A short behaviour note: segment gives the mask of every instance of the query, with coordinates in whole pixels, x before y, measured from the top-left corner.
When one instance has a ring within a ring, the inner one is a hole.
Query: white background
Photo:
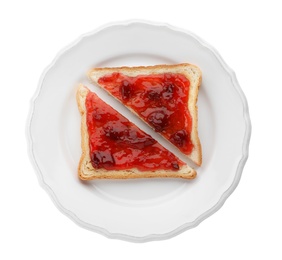
[[[282,129],[281,119],[282,103],[281,88],[282,32],[281,27],[282,21],[281,8],[278,1],[195,1],[122,1],[93,0],[89,1],[27,1],[0,1],[0,16],[1,37],[0,46],[1,95],[0,110],[2,122],[0,138],[1,163],[0,204],[0,259],[143,259],[258,259],[281,259],[282,255],[282,212],[282,178],[281,163]],[[194,32],[217,49],[225,61],[236,73],[240,85],[247,98],[252,122],[252,134],[248,159],[240,182],[237,188],[220,210],[196,227],[168,240],[143,243],[134,243],[110,239],[79,227],[57,209],[45,191],[39,186],[37,178],[28,156],[25,129],[31,99],[36,89],[41,73],[60,50],[83,34],[110,22],[129,19],[142,19],[166,23]]]

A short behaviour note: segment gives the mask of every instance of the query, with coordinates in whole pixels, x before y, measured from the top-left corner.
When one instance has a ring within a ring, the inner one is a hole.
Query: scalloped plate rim
[[[59,51],[51,63],[46,67],[41,76],[34,95],[30,102],[30,109],[27,120],[26,129],[26,135],[29,157],[32,164],[37,175],[40,186],[47,192],[58,209],[65,215],[81,227],[103,235],[112,239],[119,239],[131,242],[145,242],[168,239],[173,237],[189,229],[196,227],[204,220],[219,210],[223,205],[229,196],[233,193],[240,181],[244,166],[248,158],[251,133],[251,124],[247,101],[245,96],[237,80],[235,73],[225,62],[215,48],[190,31],[176,27],[166,23],[160,23],[146,20],[134,19],[133,20],[119,21],[106,24],[90,32],[83,34],[79,37],[76,40]],[[242,157],[237,167],[235,178],[230,186],[222,195],[217,203],[211,208],[197,218],[192,222],[185,223],[174,230],[170,232],[162,234],[151,234],[143,237],[139,237],[117,233],[112,233],[105,229],[97,226],[91,225],[81,220],[73,213],[63,207],[59,202],[51,187],[45,183],[42,173],[35,159],[33,151],[33,142],[30,130],[36,101],[41,91],[42,84],[47,73],[56,63],[60,56],[65,53],[83,40],[83,38],[90,36],[113,26],[127,26],[136,23],[156,26],[165,27],[170,30],[179,32],[188,35],[197,40],[199,44],[211,51],[224,69],[230,76],[234,87],[238,93],[242,102],[244,111],[244,118],[246,126],[242,155]]]

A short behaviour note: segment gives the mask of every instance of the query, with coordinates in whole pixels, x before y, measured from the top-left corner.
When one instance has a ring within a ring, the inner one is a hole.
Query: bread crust
[[[162,170],[150,171],[139,171],[138,169],[134,168],[126,170],[114,170],[96,169],[92,166],[90,158],[89,143],[89,138],[86,121],[86,112],[85,101],[86,97],[90,90],[86,87],[81,84],[78,87],[76,97],[77,102],[79,111],[81,115],[81,146],[82,152],[78,167],[78,175],[81,180],[106,179],[118,179],[141,178],[162,178],[166,177],[171,178],[177,178],[192,179],[196,177],[197,172],[188,165],[184,165],[177,171]]]
[[[189,155],[185,154],[188,158],[192,160],[196,165],[201,166],[202,162],[202,149],[198,133],[198,109],[197,105],[198,97],[198,92],[201,84],[202,78],[202,73],[199,67],[195,65],[187,63],[179,63],[181,64],[168,65],[164,64],[160,65],[148,66],[126,67],[128,66],[116,67],[93,68],[88,71],[87,75],[91,82],[100,87],[103,88],[98,82],[99,78],[111,73],[116,72],[122,73],[127,76],[132,76],[158,74],[165,73],[167,72],[184,74],[183,75],[190,80],[190,86],[188,102],[187,106],[192,118],[192,123],[191,140],[194,146],[193,151]],[[138,115],[134,110],[127,106],[126,106],[129,110],[139,117],[143,121],[148,124],[147,122],[140,117]],[[108,92],[110,95],[112,94]]]

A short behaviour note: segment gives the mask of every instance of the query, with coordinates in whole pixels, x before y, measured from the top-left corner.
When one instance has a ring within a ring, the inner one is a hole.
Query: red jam
[[[93,92],[89,92],[86,98],[86,120],[89,136],[90,156],[93,167],[97,169],[102,168],[109,170],[121,170],[135,168],[141,171],[151,170],[150,171],[163,169],[164,170],[178,170],[184,163],[163,147],[155,140],[152,137],[145,133],[118,112],[104,102]]]
[[[113,73],[100,78],[98,81],[105,89],[127,106],[131,108],[146,122],[156,131],[160,133],[183,152],[188,155],[193,151],[193,145],[190,136],[192,128],[192,120],[187,106],[189,94],[189,89],[190,83],[188,79],[181,74],[167,73],[162,74],[142,75],[134,77],[130,77],[126,76],[121,73]]]

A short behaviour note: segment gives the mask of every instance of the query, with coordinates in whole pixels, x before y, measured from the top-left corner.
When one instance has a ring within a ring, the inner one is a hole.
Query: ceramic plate
[[[247,156],[251,129],[246,100],[237,82],[235,75],[211,46],[192,33],[164,24],[158,24],[141,21],[127,21],[106,26],[83,36],[59,53],[52,63],[43,74],[33,100],[28,121],[28,140],[30,151],[30,156],[41,184],[61,211],[82,227],[110,237],[139,242],[164,239],[169,238],[197,225],[203,220],[219,209],[238,184]],[[203,152],[203,165],[197,168],[198,175],[195,180],[169,179],[103,180],[83,182],[77,178],[77,168],[81,153],[80,140],[80,115],[78,111],[75,96],[77,85],[82,82],[103,99],[167,147],[169,145],[133,115],[118,102],[88,81],[85,73],[92,67],[136,65],[173,64],[186,62],[198,65],[202,69],[203,79],[198,98],[199,120],[199,131]]]

